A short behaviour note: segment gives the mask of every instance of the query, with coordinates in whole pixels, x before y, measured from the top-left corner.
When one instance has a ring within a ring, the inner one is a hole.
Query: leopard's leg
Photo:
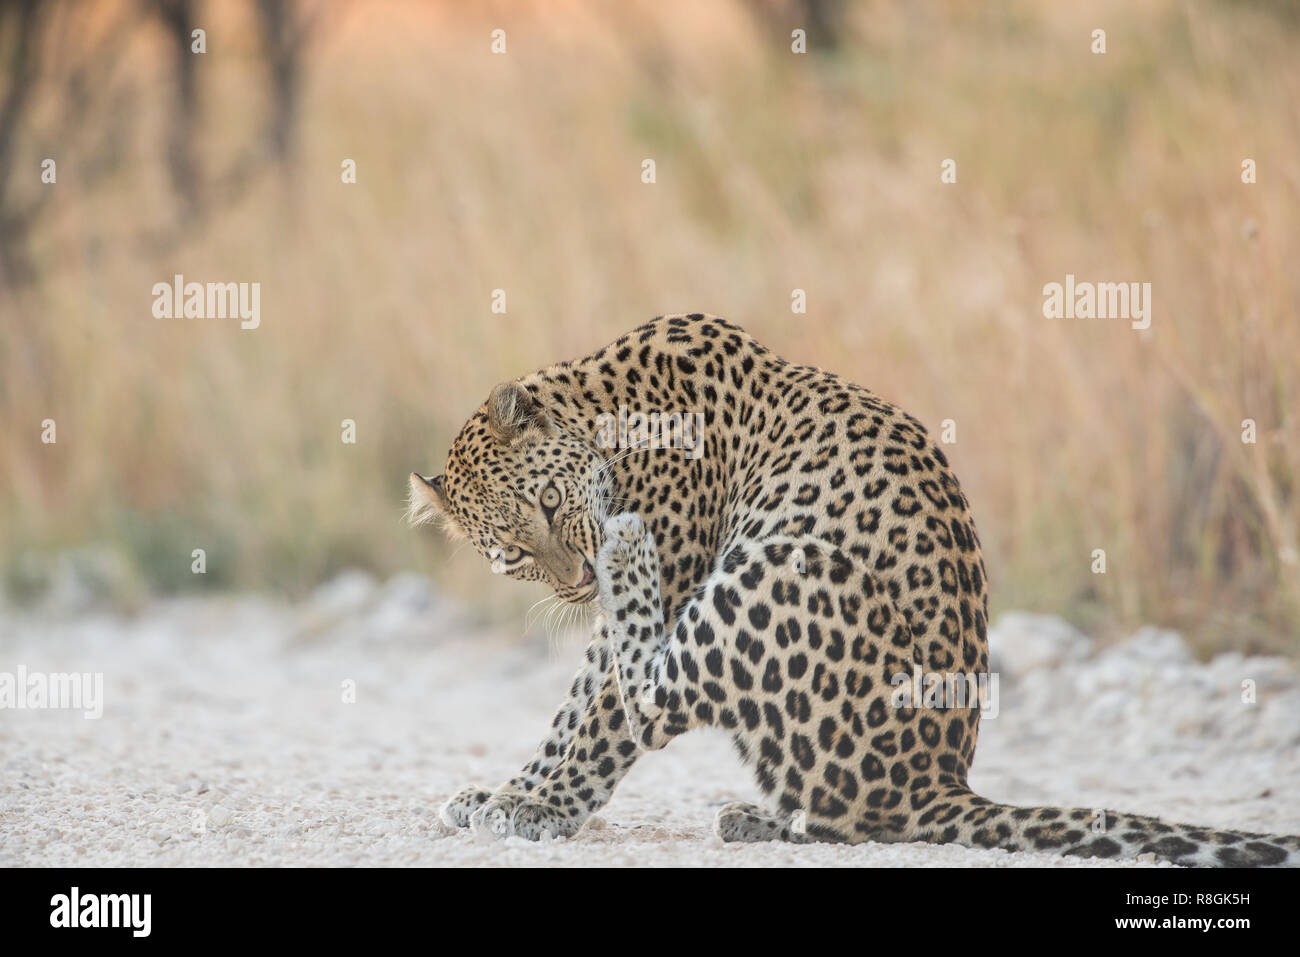
[[[607,520],[597,571],[612,651],[634,737],[643,748],[657,749],[691,728],[715,723],[735,732],[735,741],[745,761],[756,769],[761,789],[772,798],[778,787],[785,788],[779,808],[734,801],[718,811],[714,828],[723,840],[750,842],[778,840],[800,843],[815,839],[839,839],[841,832],[821,819],[828,802],[809,796],[815,784],[785,765],[793,761],[785,735],[812,718],[803,714],[808,697],[799,687],[817,688],[817,668],[784,666],[768,648],[768,640],[780,645],[793,640],[791,631],[769,633],[771,612],[754,591],[759,581],[768,586],[761,594],[769,597],[772,587],[796,608],[802,605],[794,584],[828,583],[831,573],[824,548],[812,542],[806,551],[796,539],[772,538],[763,545],[731,549],[666,634],[660,611],[655,543],[638,516],[620,515]]]
[[[597,579],[600,584],[608,646],[614,665],[585,720],[579,725],[564,761],[552,769],[531,795],[495,794],[473,818],[473,826],[483,826],[500,836],[515,834],[536,840],[547,832],[553,837],[573,835],[590,815],[609,800],[615,786],[636,759],[641,747],[660,748],[672,737],[699,723],[696,718],[681,711],[682,699],[673,682],[682,676],[673,657],[666,653],[673,642],[665,642],[659,591],[658,565],[653,542],[639,517],[622,515],[605,522],[606,540],[597,559]]]
[[[447,801],[440,810],[440,817],[447,826],[461,828],[470,826],[473,815],[496,794],[527,793],[532,791],[563,758],[576,729],[590,707],[611,666],[606,633],[601,627],[586,647],[583,663],[575,675],[566,698],[557,711],[546,735],[539,744],[532,759],[517,775],[495,790],[476,785],[465,788]]]
[[[605,540],[597,560],[597,576],[616,672],[634,738],[643,749],[660,749],[679,734],[712,721],[708,707],[694,708],[703,694],[698,683],[699,669],[685,646],[690,634],[689,623],[700,621],[698,602],[692,601],[671,631],[666,632],[659,591],[659,567],[655,543],[639,515],[625,514],[610,518],[604,524]]]
[[[547,834],[553,838],[570,836],[576,833],[593,813],[608,802],[615,788],[639,756],[640,750],[631,738],[615,674],[611,668],[574,732],[563,757],[528,794],[497,792],[472,816],[471,827],[487,830],[499,837],[514,835],[537,841]]]
[[[725,842],[739,842],[750,843],[774,841],[784,841],[794,843],[806,843],[808,839],[804,831],[806,818],[797,813],[793,815],[775,813],[757,805],[745,802],[732,802],[719,809],[714,822],[714,832]]]

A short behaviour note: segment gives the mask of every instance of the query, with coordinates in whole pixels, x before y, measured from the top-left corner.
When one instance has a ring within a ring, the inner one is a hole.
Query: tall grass
[[[1058,611],[1103,634],[1150,621],[1184,629],[1201,647],[1300,651],[1300,229],[1300,70],[1295,22],[1267,6],[1238,3],[919,5],[901,2],[853,7],[849,40],[835,56],[790,54],[788,34],[741,3],[501,6],[470,14],[457,5],[375,3],[349,8],[311,59],[298,167],[289,180],[268,174],[169,249],[138,240],[175,216],[164,173],[165,80],[155,37],[135,36],[124,56],[137,87],[125,165],[92,189],[78,187],[78,171],[96,157],[67,144],[56,193],[32,241],[37,282],[0,293],[0,520],[7,561],[88,541],[107,542],[161,587],[223,584],[303,591],[342,566],[427,569],[461,592],[519,605],[538,596],[506,591],[476,561],[401,526],[405,473],[438,467],[457,428],[497,381],[588,351],[660,312],[707,310],[731,317],[788,358],[833,369],[897,401],[932,427],[955,420],[954,460],[983,534],[996,606]],[[202,159],[215,169],[236,154],[256,114],[257,50],[237,41],[240,12],[211,4],[210,50],[202,64]],[[192,279],[261,282],[263,326],[151,318],[151,286],[178,271]],[[1121,321],[1044,319],[1041,288],[1069,272],[1084,280],[1152,282],[1155,317],[1147,334]],[[19,164],[40,168],[40,124],[19,146]],[[507,28],[509,54],[488,54],[488,30]],[[190,551],[208,548],[208,577],[190,575]],[[1108,53],[1089,53],[1091,29],[1107,29]],[[58,444],[40,443],[42,419],[57,419]],[[357,160],[359,183],[339,182],[344,157]],[[792,289],[807,290],[808,314],[791,314]],[[958,183],[940,183],[942,159],[957,160]],[[339,441],[343,418],[357,421],[358,444]],[[1258,184],[1240,182],[1244,158],[1257,161]],[[657,183],[640,182],[642,159],[657,161]],[[496,288],[507,290],[507,314],[489,311]],[[1242,444],[1244,418],[1257,422],[1258,444]],[[1093,550],[1106,550],[1107,574],[1093,574]],[[45,101],[36,120],[56,117],[60,104]]]

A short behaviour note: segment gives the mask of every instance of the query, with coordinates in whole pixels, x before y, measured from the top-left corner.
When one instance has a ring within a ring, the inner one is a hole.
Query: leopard
[[[570,839],[604,806],[635,761],[695,728],[722,728],[757,781],[761,802],[728,802],[717,811],[712,831],[725,842],[919,842],[1097,858],[1147,858],[1187,866],[1300,865],[1300,837],[1207,828],[1103,809],[1013,806],[979,796],[968,786],[983,706],[977,679],[989,673],[988,580],[971,507],[944,453],[920,421],[873,392],[826,370],[785,361],[726,318],[695,313],[659,316],[590,355],[498,384],[453,440],[442,473],[409,475],[409,521],[441,526],[451,538],[467,540],[496,574],[543,584],[565,603],[594,606],[594,625],[579,668],[544,737],[520,772],[498,787],[469,786],[446,800],[439,812],[446,827],[534,841]],[[919,674],[951,676],[956,695],[917,699],[905,691]],[[664,426],[698,416],[696,435]],[[658,415],[659,433],[643,427]]]

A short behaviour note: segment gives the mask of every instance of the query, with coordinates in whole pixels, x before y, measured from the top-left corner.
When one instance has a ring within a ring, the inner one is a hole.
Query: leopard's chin
[[[593,583],[592,585],[581,592],[568,596],[560,595],[561,599],[569,604],[578,605],[583,605],[592,602],[597,596],[599,592],[598,587]]]
[[[583,565],[583,575],[576,584],[555,591],[561,600],[569,604],[580,605],[588,603],[595,599],[599,592],[599,588],[595,578],[595,573],[591,561],[584,558]]]

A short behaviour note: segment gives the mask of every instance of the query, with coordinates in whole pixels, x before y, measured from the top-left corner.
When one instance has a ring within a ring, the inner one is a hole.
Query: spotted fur
[[[825,371],[782,361],[731,322],[699,314],[657,318],[583,360],[555,365],[498,387],[459,433],[442,476],[412,476],[412,516],[465,536],[499,573],[547,583],[566,602],[597,602],[602,614],[568,696],[529,765],[499,789],[467,788],[443,806],[444,822],[532,838],[570,836],[603,804],[638,757],[701,725],[727,728],[765,798],[764,805],[730,803],[718,813],[715,829],[725,841],[925,841],[1101,857],[1153,855],[1184,865],[1291,865],[1300,861],[1300,838],[1210,830],[1131,814],[997,804],[972,793],[967,783],[981,717],[978,699],[957,707],[899,706],[891,692],[914,671],[972,676],[987,672],[987,581],[969,505],[943,453],[919,422],[869,391]],[[703,412],[703,450],[605,448],[598,438],[598,416],[620,408],[647,413]]]

